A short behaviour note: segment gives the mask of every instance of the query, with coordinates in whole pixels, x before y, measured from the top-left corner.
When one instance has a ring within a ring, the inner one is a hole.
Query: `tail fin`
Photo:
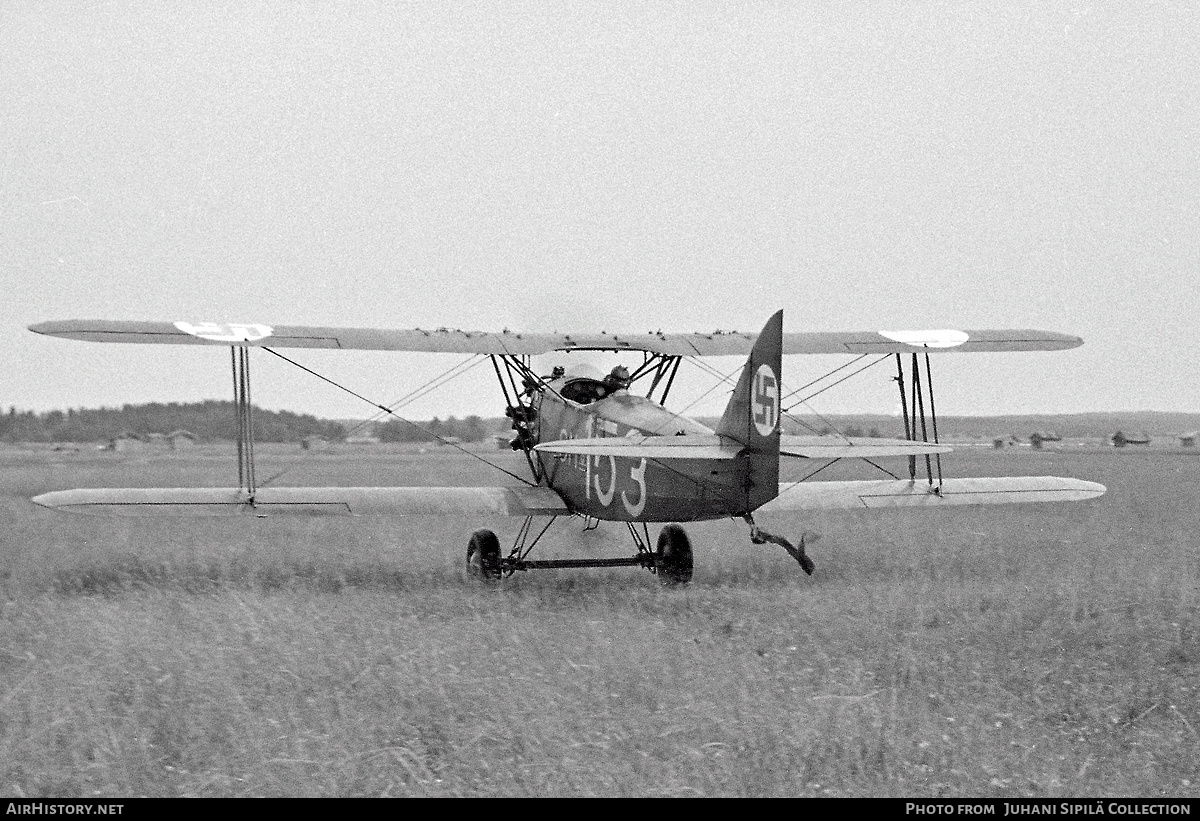
[[[716,431],[718,435],[742,445],[749,461],[745,486],[747,513],[778,496],[778,487],[781,398],[782,311],[778,311],[767,322],[758,337]]]

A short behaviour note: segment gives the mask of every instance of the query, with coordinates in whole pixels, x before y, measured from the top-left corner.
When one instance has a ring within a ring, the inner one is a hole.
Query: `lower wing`
[[[244,490],[227,488],[92,488],[49,492],[31,499],[35,504],[66,512],[135,516],[276,516],[450,515],[461,514],[525,516],[567,515],[570,511],[559,495],[546,487],[274,487],[258,489],[252,496]],[[1084,500],[1102,495],[1107,489],[1101,484],[1076,479],[1045,476],[947,479],[936,489],[924,481],[890,480],[802,482],[781,485],[779,496],[759,509],[766,512],[781,511],[994,504]]]
[[[837,481],[821,481],[781,484],[779,496],[758,509],[764,512],[830,509],[852,509],[902,507],[932,507],[966,505],[1076,501],[1098,497],[1106,492],[1105,486],[1084,480],[1046,476],[1034,477],[962,478],[944,480],[938,489],[923,481],[897,480]]]
[[[518,516],[539,515],[566,515],[569,511],[557,493],[544,487],[269,487],[259,489],[252,495],[242,489],[220,488],[93,488],[50,492],[35,497],[30,501],[46,507],[69,512],[135,516],[211,516],[336,515],[349,516],[372,515],[447,515],[463,513]]]

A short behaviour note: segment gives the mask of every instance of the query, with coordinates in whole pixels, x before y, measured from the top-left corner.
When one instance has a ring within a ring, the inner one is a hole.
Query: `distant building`
[[[379,437],[371,435],[356,434],[356,435],[347,436],[344,440],[345,444],[350,445],[378,445],[381,441]]]
[[[184,449],[194,446],[198,441],[198,437],[189,431],[182,429],[178,429],[166,435],[167,440],[171,449],[175,450]]]
[[[1041,449],[1044,442],[1060,442],[1062,437],[1052,431],[1037,431],[1030,435],[1029,440],[1034,449]]]
[[[116,437],[110,438],[103,449],[117,452],[125,452],[143,449],[147,445],[139,435],[132,431],[121,431]]]
[[[1127,432],[1117,431],[1111,438],[1112,444],[1116,447],[1123,447],[1127,445],[1145,445],[1150,443],[1151,439],[1149,435],[1142,431],[1133,431]]]

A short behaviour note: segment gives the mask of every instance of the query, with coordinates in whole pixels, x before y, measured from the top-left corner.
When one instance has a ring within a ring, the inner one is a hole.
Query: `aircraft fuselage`
[[[747,470],[746,459],[662,458],[569,454],[551,456],[534,454],[541,460],[546,484],[561,495],[573,511],[603,520],[643,522],[688,521],[722,518],[740,513]],[[679,434],[713,434],[707,427],[673,413],[649,399],[621,390],[586,405],[570,401],[551,391],[542,391],[536,399],[536,431],[538,442],[632,436],[671,436]]]

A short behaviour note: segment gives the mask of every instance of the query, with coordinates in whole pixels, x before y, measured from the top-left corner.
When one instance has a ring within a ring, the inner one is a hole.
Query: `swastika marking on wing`
[[[214,341],[233,342],[244,342],[255,341],[270,336],[273,330],[270,326],[250,323],[228,323],[224,324],[209,322],[203,322],[195,324],[179,321],[173,323],[176,328],[184,332],[197,337]]]
[[[921,348],[945,348],[958,346],[968,341],[970,337],[965,332],[947,329],[939,330],[913,330],[879,331],[880,335],[888,339]]]

